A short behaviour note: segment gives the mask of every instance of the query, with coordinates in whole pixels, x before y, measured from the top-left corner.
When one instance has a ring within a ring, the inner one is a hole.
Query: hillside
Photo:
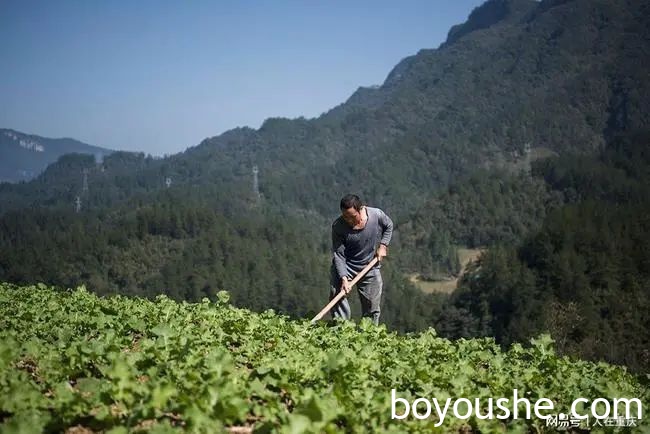
[[[646,314],[650,309],[650,218],[650,131],[620,136],[614,140],[597,156],[579,156],[549,159],[534,166],[533,172],[537,180],[542,180],[548,194],[561,197],[563,201],[546,210],[542,218],[522,219],[531,207],[509,201],[510,195],[495,201],[486,213],[475,213],[472,206],[455,208],[456,215],[469,215],[479,221],[491,221],[493,215],[505,212],[509,217],[502,222],[535,222],[535,228],[515,241],[506,242],[514,233],[506,231],[462,280],[435,324],[442,334],[450,337],[471,336],[492,336],[505,346],[547,330],[557,339],[559,351],[594,360],[605,360],[625,365],[638,372],[650,372],[650,323]],[[500,226],[475,224],[470,232],[491,236]],[[503,185],[503,189],[489,189],[486,202],[509,186]],[[463,235],[465,231],[455,232],[459,226],[448,225],[454,235]],[[438,239],[435,230],[431,238]]]
[[[398,213],[420,204],[422,200],[459,177],[480,168],[518,163],[527,148],[545,148],[560,153],[592,153],[600,149],[611,134],[648,125],[650,93],[648,54],[648,14],[646,2],[597,0],[546,1],[516,0],[489,0],[469,17],[467,22],[451,30],[447,42],[434,49],[424,49],[398,63],[378,88],[360,88],[347,101],[315,119],[268,118],[259,129],[238,128],[213,137],[156,165],[145,162],[116,179],[97,177],[92,181],[99,197],[89,203],[94,207],[113,206],[115,198],[107,192],[117,188],[119,198],[134,195],[133,185],[147,194],[164,188],[165,176],[180,186],[204,186],[211,196],[215,191],[250,192],[252,165],[259,165],[261,191],[268,203],[278,206],[299,206],[327,215],[338,198],[349,191],[357,191],[371,202]],[[63,176],[34,181],[33,187],[22,192],[21,206],[39,202],[69,207],[69,198],[60,197],[52,183],[74,188],[74,179]],[[0,200],[0,213],[8,208]]]
[[[73,139],[66,138],[56,139],[42,137],[35,135],[27,134],[8,129],[0,129],[0,182],[7,182],[28,181],[36,177],[49,165],[55,163],[60,156],[71,153],[89,154],[100,160],[114,151],[86,144]]]
[[[619,367],[557,357],[547,335],[533,341],[527,349],[518,344],[503,352],[489,339],[450,341],[437,337],[433,328],[421,334],[400,337],[366,321],[357,326],[349,322],[312,325],[304,321],[291,321],[270,311],[258,314],[228,306],[226,292],[200,303],[175,303],[163,295],[152,301],[123,297],[100,298],[83,289],[56,291],[44,286],[22,287],[0,284],[0,426],[2,432],[105,432],[113,434],[129,432],[280,432],[284,433],[349,432],[430,432],[436,428],[448,432],[539,432],[547,425],[534,415],[525,420],[523,406],[518,418],[495,409],[504,418],[485,420],[472,416],[464,420],[448,415],[440,422],[436,416],[425,419],[391,419],[391,389],[411,402],[416,397],[434,399],[478,398],[485,416],[487,398],[512,397],[514,389],[531,401],[547,396],[555,406],[552,413],[565,412],[574,398],[636,398],[645,405],[650,401],[646,377],[635,377]]]

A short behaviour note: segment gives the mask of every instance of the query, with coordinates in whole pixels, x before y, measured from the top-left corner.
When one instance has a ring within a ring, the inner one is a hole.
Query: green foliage
[[[59,291],[43,287],[20,287],[0,283],[0,429],[4,432],[61,432],[73,427],[117,433],[147,430],[154,432],[220,432],[232,427],[251,428],[258,432],[308,433],[361,432],[431,432],[435,420],[391,420],[390,390],[395,387],[406,398],[510,397],[515,388],[532,400],[543,396],[553,400],[558,411],[566,411],[575,397],[636,397],[647,403],[650,398],[645,380],[614,366],[573,360],[555,355],[548,335],[532,341],[530,349],[516,345],[504,352],[490,339],[449,341],[438,337],[433,330],[401,337],[365,320],[357,326],[349,322],[312,325],[304,321],[296,322],[270,312],[256,314],[222,303],[177,303],[162,295],[154,301],[118,296],[103,299],[81,288]],[[538,432],[544,422],[532,419],[482,421],[472,417],[466,422],[448,416],[440,429],[445,432],[472,430],[483,432],[520,431]]]
[[[532,232],[519,243],[504,247],[491,249],[468,274],[450,301],[453,309],[444,308],[438,323],[442,333],[449,336],[495,336],[503,344],[520,341],[543,331],[550,331],[556,339],[559,351],[590,359],[605,360],[625,365],[637,371],[646,372],[650,369],[650,323],[646,312],[650,311],[650,223],[650,157],[647,150],[650,137],[647,133],[632,133],[616,138],[597,158],[585,156],[546,160],[535,169],[549,185],[564,196],[566,204],[550,212],[539,229]],[[455,317],[459,311],[471,317],[460,324]]]
[[[449,273],[458,273],[457,246],[479,247],[497,244],[513,244],[522,240],[529,233],[538,229],[547,213],[561,204],[562,195],[552,191],[543,181],[523,173],[513,174],[503,170],[478,171],[454,184],[445,191],[436,195],[415,212],[401,228],[401,247],[397,255],[404,270],[417,271],[425,275],[437,270]]]
[[[151,205],[144,205],[135,210],[117,209],[111,215],[44,210],[10,212],[0,218],[0,279],[25,284],[37,281],[68,287],[85,284],[101,295],[117,293],[152,298],[161,293],[177,300],[199,301],[203,298],[217,299],[219,291],[228,291],[235,305],[259,311],[270,309],[296,317],[304,317],[320,310],[329,299],[329,261],[328,224],[322,217],[295,215],[292,209],[276,211],[262,208],[240,206],[232,210],[232,216],[226,216],[191,198],[181,202],[172,194]],[[424,295],[408,284],[389,262],[384,268],[385,293],[382,320],[399,331],[415,331],[428,327],[440,304],[437,299]],[[358,309],[356,296],[352,296],[356,313]]]

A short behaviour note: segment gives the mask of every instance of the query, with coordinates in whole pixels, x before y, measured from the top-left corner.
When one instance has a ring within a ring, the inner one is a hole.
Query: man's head
[[[340,206],[342,217],[347,224],[353,227],[361,223],[362,219],[362,215],[361,211],[363,206],[360,198],[356,195],[351,194],[347,194],[341,199]]]

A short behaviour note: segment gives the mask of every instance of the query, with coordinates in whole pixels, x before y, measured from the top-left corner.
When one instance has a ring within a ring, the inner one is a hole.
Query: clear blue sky
[[[358,87],[382,83],[395,64],[422,48],[438,48],[452,25],[461,23],[482,0],[318,1],[209,1],[189,0],[167,1],[99,1],[1,0],[0,5],[0,127],[48,137],[72,137],[94,145],[116,149],[133,150],[159,155],[178,152],[239,125],[258,128],[266,117],[315,117],[346,100]]]

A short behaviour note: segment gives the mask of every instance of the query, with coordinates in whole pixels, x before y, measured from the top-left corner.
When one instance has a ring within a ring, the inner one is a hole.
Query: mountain
[[[369,201],[403,216],[450,182],[479,168],[522,164],[527,149],[565,154],[598,152],[610,135],[650,124],[650,70],[648,2],[596,0],[546,1],[518,0],[490,0],[471,14],[467,22],[451,29],[448,40],[436,49],[425,49],[400,61],[379,87],[359,88],[347,101],[315,119],[268,118],[259,129],[237,128],[203,142],[156,165],[143,164],[140,170],[127,174],[121,185],[137,184],[140,191],[152,192],[164,189],[164,177],[171,177],[175,185],[199,185],[250,192],[252,165],[259,167],[260,191],[268,203],[309,209],[325,215],[331,214],[340,195],[355,190]],[[21,204],[58,203],[52,189],[36,187]]]
[[[100,160],[112,152],[111,150],[86,144],[76,140],[68,138],[53,139],[23,133],[9,129],[0,129],[0,182],[9,182],[28,181],[36,177],[49,165],[57,161],[60,156],[71,153],[91,154]]]

